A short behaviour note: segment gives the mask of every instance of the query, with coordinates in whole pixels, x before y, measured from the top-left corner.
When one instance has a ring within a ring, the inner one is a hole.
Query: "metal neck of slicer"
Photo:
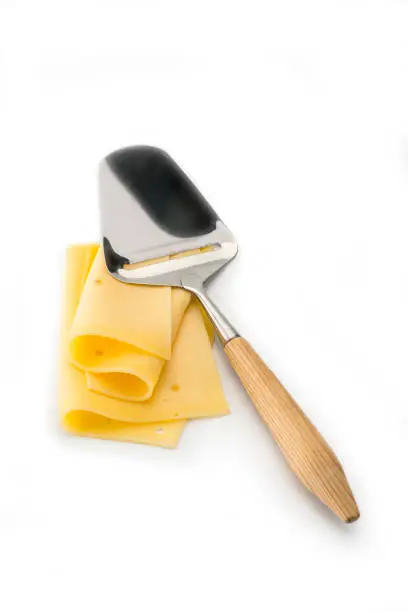
[[[201,283],[194,282],[196,279],[189,278],[190,274],[183,278],[183,287],[195,295],[199,300],[204,308],[215,328],[218,336],[224,347],[233,338],[239,337],[239,334],[226,317],[222,313],[215,304],[206,294]]]

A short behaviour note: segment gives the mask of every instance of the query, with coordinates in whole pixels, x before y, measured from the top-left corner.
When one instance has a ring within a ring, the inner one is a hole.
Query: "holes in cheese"
[[[138,348],[132,354],[132,359],[137,355],[152,358],[162,362],[152,396],[144,402],[138,402],[109,397],[99,389],[92,390],[92,385],[102,375],[72,365],[71,343],[80,337],[72,333],[85,292],[80,293],[90,282],[88,272],[97,251],[96,245],[70,247],[67,254],[65,313],[63,325],[63,354],[61,366],[60,407],[63,425],[67,430],[77,434],[109,439],[126,440],[169,447],[175,447],[182,432],[186,419],[227,414],[229,410],[223,394],[208,335],[199,307],[195,302],[185,311],[190,297],[182,290],[170,290],[170,295],[168,319],[183,321],[177,335],[174,328],[169,333],[175,339],[171,359],[167,362]],[[135,393],[143,396],[145,380],[142,369],[137,370],[139,376],[125,375],[127,354],[122,345],[129,345],[123,320],[120,331],[122,340],[110,337],[114,344],[105,343],[106,336],[100,336],[103,340],[101,345],[89,331],[83,309],[75,325],[83,330],[83,337],[91,338],[90,345],[86,348],[88,360],[95,365],[95,359],[105,363],[107,358],[116,362],[118,372],[110,371],[105,373],[117,395]],[[94,330],[94,321],[90,320],[88,325]],[[143,316],[143,308],[139,305],[139,315]],[[149,363],[142,358],[139,367],[143,364]],[[146,318],[150,321],[150,313],[146,312]],[[103,355],[95,355],[99,351],[103,351]],[[131,290],[140,288],[132,285]],[[171,389],[177,385],[177,392]],[[116,284],[123,284],[111,279]],[[141,385],[137,390],[134,385]]]
[[[118,281],[111,276],[105,266],[103,252],[99,250],[94,260],[84,287],[69,333],[70,342],[81,336],[97,336],[111,338],[119,342],[123,342],[162,359],[169,359],[171,355],[172,335],[172,311],[171,307],[172,293],[170,287],[153,287],[130,285]],[[95,284],[96,278],[102,282]],[[186,300],[188,304],[188,295]]]
[[[152,445],[167,448],[175,448],[183,431],[185,425],[185,421],[177,421],[161,423],[143,424],[135,424],[112,420],[99,415],[84,411],[73,411],[66,415],[63,422],[65,430],[73,434],[87,437]]]
[[[86,372],[86,379],[88,388],[96,392],[121,399],[142,401],[148,399],[152,394],[165,362],[164,360],[140,350],[133,346],[113,339],[99,336],[88,336],[84,335],[76,338],[70,342],[70,352],[72,363]]]
[[[98,245],[77,245],[67,249],[66,262],[66,271],[61,341],[62,352],[60,365],[59,406],[62,423],[65,429],[71,433],[84,436],[154,445],[173,449],[177,444],[185,425],[184,420],[161,423],[151,423],[139,424],[117,420],[103,416],[102,411],[98,409],[98,396],[87,388],[85,377],[83,372],[71,365],[68,350],[68,332],[74,318],[82,291],[91,266],[98,250]],[[163,430],[159,435],[156,430],[159,427]]]
[[[131,401],[144,401],[151,397],[165,362],[171,356],[171,346],[191,297],[187,292],[166,287],[151,287],[129,286],[112,278],[106,268],[101,250],[95,258],[81,296],[80,302],[69,333],[69,349],[72,364],[87,372],[86,378],[88,387],[93,391],[110,396]]]

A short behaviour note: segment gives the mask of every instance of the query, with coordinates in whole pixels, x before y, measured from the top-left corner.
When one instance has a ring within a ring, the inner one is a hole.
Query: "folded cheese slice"
[[[69,247],[67,254],[65,309],[63,324],[63,350],[60,392],[60,407],[62,419],[65,428],[76,434],[154,444],[169,447],[175,447],[183,429],[185,419],[200,417],[223,415],[229,412],[213,357],[210,340],[198,305],[194,303],[188,308],[181,325],[174,344],[171,360],[166,362],[162,370],[152,397],[144,402],[125,401],[94,392],[86,385],[86,377],[90,373],[72,365],[68,347],[72,339],[72,323],[81,307],[83,287],[89,282],[88,274],[98,250],[97,244]],[[83,308],[80,314],[81,328],[85,337],[89,335],[95,324],[92,310]],[[166,305],[170,311],[173,302],[172,316],[181,317],[175,310],[185,311],[185,300],[174,300],[171,289],[170,300]],[[117,342],[127,344],[126,327],[122,319],[113,338],[121,338]],[[110,279],[114,284],[110,292],[105,293],[105,298],[112,300],[112,291],[115,295],[117,285],[123,286],[118,280]],[[140,320],[144,317],[143,307],[138,305]],[[121,354],[119,350],[116,356],[120,368]],[[117,383],[120,393],[123,376]],[[151,314],[148,310],[145,317],[149,320]],[[133,290],[140,287],[128,287]]]
[[[191,298],[189,293],[179,289],[173,290],[168,287],[154,287],[132,286],[116,281],[108,272],[105,265],[103,253],[101,249],[96,255],[86,281],[76,313],[69,332],[69,350],[72,364],[85,371],[88,387],[94,391],[121,399],[142,401],[151,397],[165,362],[171,355],[171,348],[185,311]]]
[[[170,448],[175,448],[184,429],[185,421],[175,421],[167,423],[159,423],[135,424],[127,422],[116,421],[103,416],[100,411],[93,412],[89,410],[98,403],[98,396],[91,391],[87,387],[84,373],[70,364],[70,360],[68,348],[68,336],[80,299],[81,294],[94,259],[99,249],[99,245],[76,245],[68,248],[66,255],[65,286],[64,290],[61,341],[59,404],[62,426],[71,433],[84,436],[122,441],[127,441]]]

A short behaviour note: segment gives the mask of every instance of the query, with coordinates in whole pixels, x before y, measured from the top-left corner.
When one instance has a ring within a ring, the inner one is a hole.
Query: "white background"
[[[408,475],[408,2],[392,0],[237,0],[29,1],[0,0],[0,152],[1,270],[0,547],[0,609],[5,611],[223,611],[407,612]],[[177,451],[67,437],[58,430],[56,398],[58,334],[64,250],[69,243],[98,239],[96,168],[99,159],[115,148],[138,142],[166,148],[188,172],[240,240],[240,255],[212,288],[211,295],[261,353],[338,452],[360,505],[361,520],[344,526],[302,489],[286,466],[221,355],[217,355],[233,416],[190,424]]]

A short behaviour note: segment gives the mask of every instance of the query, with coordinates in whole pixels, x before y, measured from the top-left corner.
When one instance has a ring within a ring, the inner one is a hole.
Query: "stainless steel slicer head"
[[[106,264],[110,273],[119,280],[128,283],[177,286],[192,290],[200,290],[204,282],[237,255],[238,247],[234,237],[191,181],[168,154],[157,148],[146,146],[135,146],[118,150],[109,155],[101,162],[99,178],[101,217],[103,244]]]

